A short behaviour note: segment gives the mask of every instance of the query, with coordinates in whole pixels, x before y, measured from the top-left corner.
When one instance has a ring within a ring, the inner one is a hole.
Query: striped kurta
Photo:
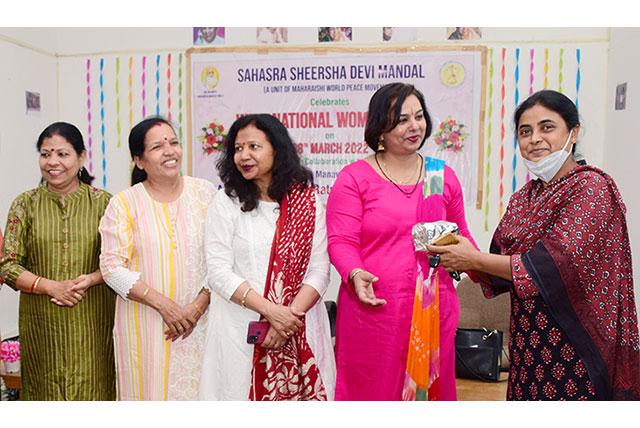
[[[101,270],[107,283],[119,292],[122,297],[117,299],[114,335],[118,384],[118,399],[123,400],[197,400],[207,314],[202,317],[190,337],[173,342],[164,340],[165,325],[160,314],[152,308],[125,298],[132,283],[130,272],[136,272],[147,285],[183,306],[193,301],[200,290],[206,283],[206,267],[204,259],[204,218],[215,192],[214,186],[205,180],[185,176],[182,195],[172,203],[161,203],[153,200],[141,182],[113,197],[101,222],[100,231],[102,237]]]
[[[114,316],[115,294],[106,285],[97,285],[88,289],[83,299],[74,307],[61,307],[51,302],[49,296],[26,293],[20,293],[19,314],[19,328],[21,347],[22,397],[29,400],[115,400],[115,376],[112,333]],[[0,263],[0,279],[15,288],[16,279],[26,270],[48,279],[59,281],[71,279],[96,271],[99,266],[100,237],[97,226],[111,196],[107,193],[82,183],[79,189],[61,199],[44,185],[19,195],[10,207]]]

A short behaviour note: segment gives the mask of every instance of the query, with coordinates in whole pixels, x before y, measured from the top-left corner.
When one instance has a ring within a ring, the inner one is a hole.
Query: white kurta
[[[247,400],[249,396],[254,345],[246,344],[248,323],[260,319],[258,313],[233,303],[230,298],[238,287],[245,281],[263,296],[272,242],[279,213],[277,203],[260,201],[257,208],[250,212],[242,212],[238,201],[219,191],[207,213],[205,228],[205,244],[208,284],[213,291],[210,308],[202,369],[199,398],[206,400]],[[333,399],[335,383],[335,363],[327,312],[322,298],[306,312],[306,333],[308,342],[316,360],[329,399]],[[323,297],[329,283],[329,260],[327,250],[325,211],[321,203],[317,201],[315,230],[310,261],[303,283],[312,287]]]

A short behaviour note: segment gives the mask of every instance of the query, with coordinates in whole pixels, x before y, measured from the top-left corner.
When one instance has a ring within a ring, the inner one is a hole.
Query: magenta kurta
[[[343,280],[339,292],[335,351],[337,367],[336,400],[400,400],[404,380],[416,279],[416,259],[410,230],[416,222],[443,220],[457,223],[461,234],[471,239],[465,218],[462,190],[459,181],[451,168],[445,166],[443,195],[432,195],[425,203],[421,193],[422,182],[409,197],[381,176],[365,161],[361,160],[347,166],[341,171],[329,196],[327,209],[328,249],[331,261]],[[454,339],[459,317],[459,303],[452,279],[441,267],[439,273],[440,280],[441,364],[441,396],[443,400],[456,400]],[[376,296],[387,301],[385,306],[369,307],[360,303],[348,282],[348,275],[355,268],[363,268],[380,278],[374,286]],[[427,203],[429,220],[418,218],[418,206]],[[414,185],[402,185],[403,192],[410,192]]]

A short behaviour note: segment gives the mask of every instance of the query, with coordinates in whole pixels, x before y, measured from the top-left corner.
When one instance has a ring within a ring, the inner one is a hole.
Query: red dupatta
[[[310,259],[315,225],[315,190],[311,187],[300,185],[294,185],[280,203],[280,211],[272,246],[265,288],[264,297],[273,303],[289,306],[301,287]],[[286,341],[281,348],[273,350],[255,346],[254,352],[251,389],[249,398],[256,401],[297,400],[327,400],[326,392],[313,354],[307,341],[304,324],[293,337]]]

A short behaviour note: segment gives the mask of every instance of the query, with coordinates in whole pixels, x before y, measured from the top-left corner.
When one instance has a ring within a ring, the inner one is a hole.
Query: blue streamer
[[[159,85],[160,77],[160,56],[159,53],[156,57],[156,71],[155,75],[156,85],[156,115],[160,116],[160,83]]]
[[[517,156],[518,141],[517,140],[517,131],[514,135],[512,165],[513,169],[512,184],[512,192],[515,193],[517,183],[516,178]],[[519,101],[519,90],[518,86],[519,82],[519,68],[520,48],[516,48],[515,54],[516,54],[515,80],[515,105],[517,109]]]
[[[100,59],[99,67],[100,75],[99,74],[100,96],[100,107],[101,129],[101,144],[102,166],[102,178],[103,188],[106,189],[107,182],[106,175],[106,152],[105,129],[105,124],[104,101],[104,79],[103,75],[104,63],[104,58]]]
[[[579,110],[579,94],[581,79],[581,51],[578,47],[578,49],[576,49],[577,71],[576,78],[576,97],[575,104],[577,109]]]

